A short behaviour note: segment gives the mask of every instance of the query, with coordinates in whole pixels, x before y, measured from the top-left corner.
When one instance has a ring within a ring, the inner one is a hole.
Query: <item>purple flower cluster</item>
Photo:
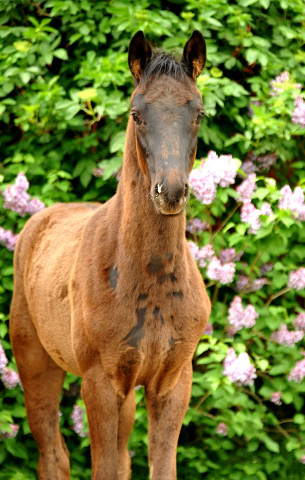
[[[241,218],[242,222],[251,224],[248,233],[256,234],[261,226],[260,218],[259,220],[260,215],[272,215],[272,210],[270,204],[266,202],[262,205],[261,209],[257,209],[251,202],[252,197],[255,190],[257,188],[256,183],[256,176],[254,173],[248,175],[247,179],[242,182],[236,189],[239,195],[240,200],[242,203],[241,214]]]
[[[261,226],[260,215],[265,215],[269,216],[273,214],[270,204],[266,202],[262,205],[261,209],[257,209],[250,201],[244,201],[241,210],[241,218],[242,222],[251,224],[249,229],[247,233],[256,234]]]
[[[283,394],[279,391],[275,392],[273,392],[271,396],[270,401],[276,405],[280,406],[282,403],[281,399],[282,395]]]
[[[83,437],[87,436],[84,430],[83,420],[84,416],[84,412],[82,408],[79,405],[75,404],[72,411],[71,418],[73,422],[73,429],[79,436]]]
[[[226,424],[224,422],[220,422],[217,427],[216,429],[216,433],[220,435],[226,436],[228,432],[228,428]]]
[[[205,230],[207,230],[209,226],[207,222],[205,222],[198,218],[193,218],[189,220],[186,225],[186,231],[194,235],[202,232]]]
[[[236,283],[236,287],[235,287],[237,291],[245,291],[245,293],[248,293],[257,291],[261,289],[264,285],[268,283],[268,282],[267,278],[263,277],[255,279],[251,281],[247,276],[243,275],[239,275]]]
[[[13,369],[9,368],[7,368],[8,360],[6,356],[5,352],[1,344],[0,345],[0,372],[2,383],[4,384],[6,388],[11,389],[15,388],[17,384],[21,384],[19,376]]]
[[[1,376],[2,383],[4,384],[6,388],[10,390],[15,388],[18,384],[21,385],[20,379],[18,373],[13,370],[14,369],[9,368],[5,368],[5,369]]]
[[[259,209],[258,209],[250,202],[246,202],[242,204],[241,213],[241,219],[243,223],[249,223],[250,225],[250,229],[249,227],[248,232],[252,234],[256,234],[260,228],[261,224],[259,217],[261,213]]]
[[[7,358],[4,350],[1,344],[0,345],[0,374],[3,374],[5,372],[7,363],[8,363],[8,359]]]
[[[256,377],[256,371],[254,366],[250,362],[249,357],[247,353],[242,353],[237,356],[233,348],[232,347],[228,349],[227,355],[223,363],[224,367],[223,374],[227,376],[232,383],[236,383],[239,385],[253,385],[254,380]]]
[[[37,198],[31,198],[27,191],[29,187],[29,183],[24,173],[20,172],[16,177],[14,185],[9,185],[2,193],[4,200],[4,208],[15,211],[23,217],[26,213],[32,215],[37,212],[41,210],[45,207],[45,204]]]
[[[273,96],[277,96],[280,93],[284,92],[284,89],[282,84],[288,83],[290,79],[290,75],[286,70],[279,75],[274,78],[276,79],[271,80],[270,83],[272,89],[270,93],[272,97]]]
[[[301,187],[296,187],[292,193],[291,189],[289,185],[284,185],[280,191],[281,195],[281,198],[279,202],[279,209],[285,209],[283,210],[290,209],[294,217],[302,221],[305,221],[305,210],[304,195],[303,191]]]
[[[295,271],[291,271],[289,277],[288,287],[293,288],[297,290],[301,290],[301,289],[305,288],[305,268],[303,267],[302,267]]]
[[[305,313],[303,312],[299,314],[294,321],[294,325],[297,330],[301,330],[301,331],[305,332]]]
[[[233,262],[222,264],[218,258],[214,256],[211,260],[208,266],[207,271],[207,275],[209,279],[213,280],[218,281],[222,284],[227,284],[232,283],[235,274],[235,270],[236,266]]]
[[[202,162],[199,168],[192,171],[189,179],[193,192],[197,199],[202,203],[207,205],[212,203],[216,196],[217,186],[226,187],[234,183],[238,167],[233,160],[231,155],[222,155],[218,156],[215,151],[210,151],[205,162]]]
[[[243,203],[247,203],[250,202],[254,192],[257,188],[256,183],[256,175],[253,173],[248,175],[248,176],[236,189],[240,197],[240,201]]]
[[[276,331],[271,335],[271,339],[279,344],[287,346],[292,346],[296,343],[302,340],[304,336],[304,331],[300,330],[293,331],[289,331],[286,324],[281,324],[281,325],[280,329]]]
[[[260,266],[260,272],[262,276],[265,275],[273,269],[273,263],[269,262],[265,263]]]
[[[278,96],[278,94],[283,93],[287,88],[292,87],[294,88],[292,89],[301,89],[302,85],[298,83],[292,83],[290,75],[286,70],[279,75],[275,77],[275,79],[270,81],[271,89],[270,95],[273,96]]]
[[[252,305],[246,305],[248,306],[243,310],[242,301],[239,296],[235,296],[229,307],[228,312],[229,314],[228,319],[231,326],[230,333],[232,335],[243,328],[250,328],[255,325],[258,314],[255,309]]]
[[[8,250],[13,251],[15,248],[17,241],[18,237],[19,236],[15,234],[10,230],[6,230],[1,227],[0,228],[0,244],[7,248]]]
[[[18,432],[19,428],[19,426],[15,424],[10,424],[10,428],[11,430],[12,431],[8,432],[2,429],[0,431],[0,438],[3,439],[10,439],[15,438]]]
[[[207,335],[209,336],[213,335],[213,327],[211,323],[207,323],[207,324],[204,331],[203,330],[203,335]]]
[[[220,251],[219,256],[219,258],[222,264],[223,264],[234,261],[239,261],[242,256],[244,251],[237,253],[236,252],[235,248],[228,248]]]
[[[301,126],[305,126],[305,104],[304,99],[300,96],[298,96],[295,101],[295,109],[293,110],[292,117],[292,122],[296,124],[300,124]]]
[[[277,159],[276,153],[271,153],[263,155],[257,156],[251,150],[246,156],[243,162],[241,167],[243,171],[247,174],[252,174],[256,172],[262,172],[270,169],[275,163]]]
[[[213,247],[209,244],[203,247],[199,248],[194,242],[190,241],[188,243],[192,254],[194,258],[198,263],[200,267],[200,268],[204,268],[207,264],[208,261],[213,257],[214,253]]]
[[[303,359],[297,362],[295,366],[290,373],[288,377],[288,380],[293,381],[297,383],[300,383],[303,379],[305,376],[305,358],[303,358]]]

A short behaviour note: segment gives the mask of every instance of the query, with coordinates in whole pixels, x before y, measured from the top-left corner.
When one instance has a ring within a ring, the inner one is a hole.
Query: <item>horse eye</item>
[[[142,122],[142,120],[140,116],[135,112],[131,112],[131,114],[136,124],[140,125]]]
[[[196,118],[196,124],[199,124],[200,123],[202,118],[204,114],[203,110],[202,112],[199,113]]]

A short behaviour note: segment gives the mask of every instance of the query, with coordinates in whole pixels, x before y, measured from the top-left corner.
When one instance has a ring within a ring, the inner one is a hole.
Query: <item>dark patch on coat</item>
[[[160,310],[161,309],[157,306],[156,306],[153,311],[154,318],[157,318]]]
[[[145,320],[146,310],[146,308],[144,308],[136,311],[137,315],[137,323],[123,339],[127,344],[135,348],[137,348],[140,341],[143,337],[144,335],[143,328]]]
[[[178,298],[182,298],[183,297],[183,293],[180,289],[180,291],[174,291],[170,293],[166,294],[169,296],[173,296]]]
[[[169,345],[170,347],[176,343],[176,340],[171,336],[170,340],[169,341]]]
[[[139,302],[143,300],[147,299],[148,295],[146,294],[140,294],[137,299],[138,303]]]
[[[172,283],[177,282],[177,278],[174,273],[175,272],[169,272],[171,273],[163,274],[159,275],[158,277],[158,281],[161,286],[168,278]]]
[[[109,278],[110,276],[110,284],[111,288],[115,289],[117,286],[118,279],[119,275],[117,269],[113,266],[111,268]]]
[[[163,263],[161,258],[157,256],[152,256],[151,260],[147,266],[149,273],[158,273],[163,267]]]

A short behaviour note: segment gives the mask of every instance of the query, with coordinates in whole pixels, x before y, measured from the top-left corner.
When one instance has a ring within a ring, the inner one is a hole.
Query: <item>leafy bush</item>
[[[300,479],[304,477],[305,450],[304,393],[305,360],[303,356],[305,278],[304,271],[305,207],[303,198],[305,147],[305,105],[304,2],[300,0],[238,0],[234,2],[194,0],[178,1],[140,0],[136,1],[44,0],[38,3],[2,0],[0,16],[0,71],[1,155],[0,188],[4,194],[0,208],[0,304],[0,371],[2,380],[0,395],[1,465],[0,479],[34,479],[37,459],[36,449],[26,420],[24,402],[8,337],[8,318],[12,284],[12,250],[18,234],[35,205],[81,200],[105,201],[114,193],[122,157],[132,83],[127,63],[127,49],[132,33],[141,28],[152,43],[180,53],[187,38],[194,29],[200,29],[207,41],[208,60],[206,69],[198,80],[207,116],[203,119],[198,144],[198,161],[191,179],[194,193],[187,208],[188,221],[187,236],[206,282],[213,305],[209,328],[203,335],[194,360],[194,379],[191,403],[186,415],[178,449],[178,477],[182,479]],[[65,382],[61,408],[61,427],[72,455],[72,479],[90,478],[89,439],[74,432],[86,433],[86,423],[82,426],[79,379],[69,374]],[[143,388],[136,392],[138,406],[135,426],[130,439],[134,478],[144,478],[147,474],[147,426]],[[23,210],[14,206],[8,186],[23,179],[23,171],[31,185],[22,187]]]

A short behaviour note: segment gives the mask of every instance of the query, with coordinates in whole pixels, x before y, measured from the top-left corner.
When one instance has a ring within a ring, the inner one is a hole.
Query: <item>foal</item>
[[[149,463],[151,480],[176,480],[176,449],[180,430],[190,397],[192,377],[192,357],[209,316],[210,304],[201,276],[192,257],[185,238],[185,207],[188,197],[188,176],[195,160],[198,129],[203,112],[201,97],[194,83],[205,65],[205,43],[201,34],[195,30],[185,46],[181,63],[166,54],[153,54],[141,30],[130,41],[128,62],[135,84],[128,127],[122,176],[116,193],[104,206],[81,203],[55,205],[36,214],[29,220],[22,232],[16,249],[14,291],[11,309],[10,329],[13,348],[24,390],[28,421],[40,453],[38,471],[40,480],[66,480],[70,478],[69,456],[58,425],[59,398],[66,371],[82,376],[82,394],[87,410],[91,443],[92,475],[93,480],[127,480],[132,477],[127,446],[135,415],[134,387],[140,384],[145,387],[149,421]]]

